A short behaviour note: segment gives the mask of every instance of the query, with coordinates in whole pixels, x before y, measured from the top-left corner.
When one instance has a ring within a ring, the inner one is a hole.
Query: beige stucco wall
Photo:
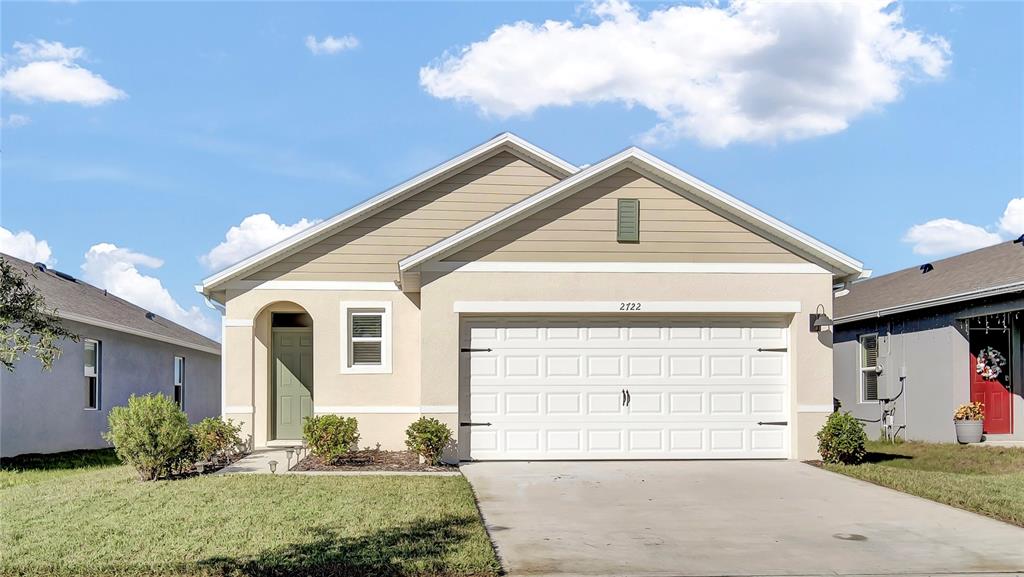
[[[404,448],[404,427],[417,417],[420,404],[420,388],[419,295],[397,291],[257,290],[229,291],[226,306],[227,327],[224,332],[226,373],[225,392],[226,416],[245,423],[245,433],[253,435],[256,446],[265,446],[270,438],[270,313],[306,311],[313,319],[314,350],[313,403],[316,412],[337,412],[336,407],[367,407],[364,412],[346,410],[341,413],[359,418],[362,435],[361,445],[372,446],[380,442],[385,449]],[[384,374],[351,374],[342,372],[341,353],[343,328],[342,309],[347,302],[391,302],[392,328],[392,372]],[[230,326],[251,321],[253,326]],[[252,414],[240,409],[252,407]]]
[[[799,301],[802,312],[789,316],[791,363],[791,444],[794,458],[809,459],[817,456],[817,444],[814,435],[831,410],[832,398],[832,358],[830,333],[810,333],[807,318],[820,304],[831,317],[832,279],[830,273],[770,274],[734,273],[724,274],[662,273],[538,273],[454,272],[452,273],[423,273],[421,325],[430,329],[422,332],[421,341],[423,363],[421,368],[422,398],[423,405],[458,405],[467,410],[468,402],[459,403],[460,395],[464,396],[466,385],[460,385],[460,315],[453,311],[455,301],[718,301]],[[457,431],[458,415],[438,415]],[[459,445],[459,458],[468,458],[468,446]]]

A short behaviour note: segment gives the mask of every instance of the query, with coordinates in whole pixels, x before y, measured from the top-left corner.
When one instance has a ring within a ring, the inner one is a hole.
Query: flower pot
[[[954,420],[957,441],[963,444],[980,442],[982,438],[983,428],[983,420]]]

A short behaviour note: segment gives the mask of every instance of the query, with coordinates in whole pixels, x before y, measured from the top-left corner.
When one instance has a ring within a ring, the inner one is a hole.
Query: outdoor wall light
[[[276,474],[276,470],[278,462],[275,460],[270,460],[268,463],[270,469],[272,474]]]
[[[823,305],[819,304],[815,313],[811,313],[809,316],[809,327],[811,332],[821,332],[822,330],[832,326],[833,322],[825,312]]]

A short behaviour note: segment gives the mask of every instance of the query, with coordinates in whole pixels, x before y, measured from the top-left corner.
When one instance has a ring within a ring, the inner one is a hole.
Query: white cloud
[[[225,235],[226,239],[200,258],[201,263],[209,269],[214,270],[226,267],[254,254],[321,221],[318,220],[311,221],[304,218],[291,225],[277,223],[269,214],[259,213],[245,217],[238,226],[232,226]]]
[[[913,243],[913,253],[924,255],[945,255],[961,253],[992,245],[1001,242],[1002,238],[998,234],[990,232],[981,227],[965,223],[954,219],[940,218],[925,223],[912,226],[903,238],[904,242]]]
[[[924,255],[949,255],[961,253],[992,245],[1010,239],[1014,239],[1024,233],[1024,198],[1014,198],[1009,201],[998,223],[994,226],[984,227],[963,222],[955,219],[941,218],[912,226],[903,237],[903,241],[913,245],[912,249],[914,253]]]
[[[642,13],[623,0],[607,0],[587,5],[594,22],[550,21],[539,24],[521,21],[496,28],[488,38],[449,53],[420,70],[420,84],[434,97],[472,103],[484,113],[504,117],[527,115],[543,107],[612,102],[644,107],[656,113],[660,121],[641,138],[649,143],[691,136],[708,146],[724,146],[737,141],[775,142],[835,133],[844,130],[855,117],[899,99],[904,82],[913,78],[942,78],[949,64],[950,48],[946,39],[905,28],[901,10],[884,0],[857,2],[761,2],[735,1],[722,8],[714,4],[680,5]]]
[[[311,35],[305,36],[305,44],[312,54],[317,55],[329,54],[329,55],[356,48],[359,44],[358,39],[351,35],[347,35],[339,37],[329,36],[324,37],[322,41]]]
[[[101,76],[79,65],[76,61],[84,58],[85,50],[80,47],[65,47],[62,43],[38,40],[33,43],[14,42],[18,64],[6,67],[0,76],[0,90],[20,100],[28,102],[37,101],[73,103],[92,106],[126,98],[125,92],[111,85]]]
[[[1011,199],[1007,205],[999,222],[999,227],[1002,232],[1012,238],[1017,238],[1024,233],[1024,197]]]
[[[45,240],[38,240],[30,231],[20,231],[16,233],[0,226],[0,253],[4,253],[29,262],[41,262],[49,266],[55,265],[56,261],[53,257],[51,249]]]
[[[31,118],[25,115],[11,113],[6,118],[0,117],[0,127],[12,129],[22,127],[27,125],[31,122]]]
[[[84,280],[145,309],[212,338],[218,338],[219,325],[196,306],[184,308],[174,299],[158,278],[141,273],[139,267],[155,269],[163,266],[163,261],[155,257],[125,249],[109,243],[101,243],[92,246],[85,255],[85,261],[82,266]]]

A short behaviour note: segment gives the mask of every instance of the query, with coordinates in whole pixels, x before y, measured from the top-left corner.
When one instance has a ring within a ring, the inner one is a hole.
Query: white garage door
[[[463,328],[463,372],[468,375],[469,414],[462,412],[463,432],[469,431],[471,459],[677,459],[700,458],[785,458],[789,456],[789,397],[788,332],[782,319],[742,319],[540,318],[468,318]]]

